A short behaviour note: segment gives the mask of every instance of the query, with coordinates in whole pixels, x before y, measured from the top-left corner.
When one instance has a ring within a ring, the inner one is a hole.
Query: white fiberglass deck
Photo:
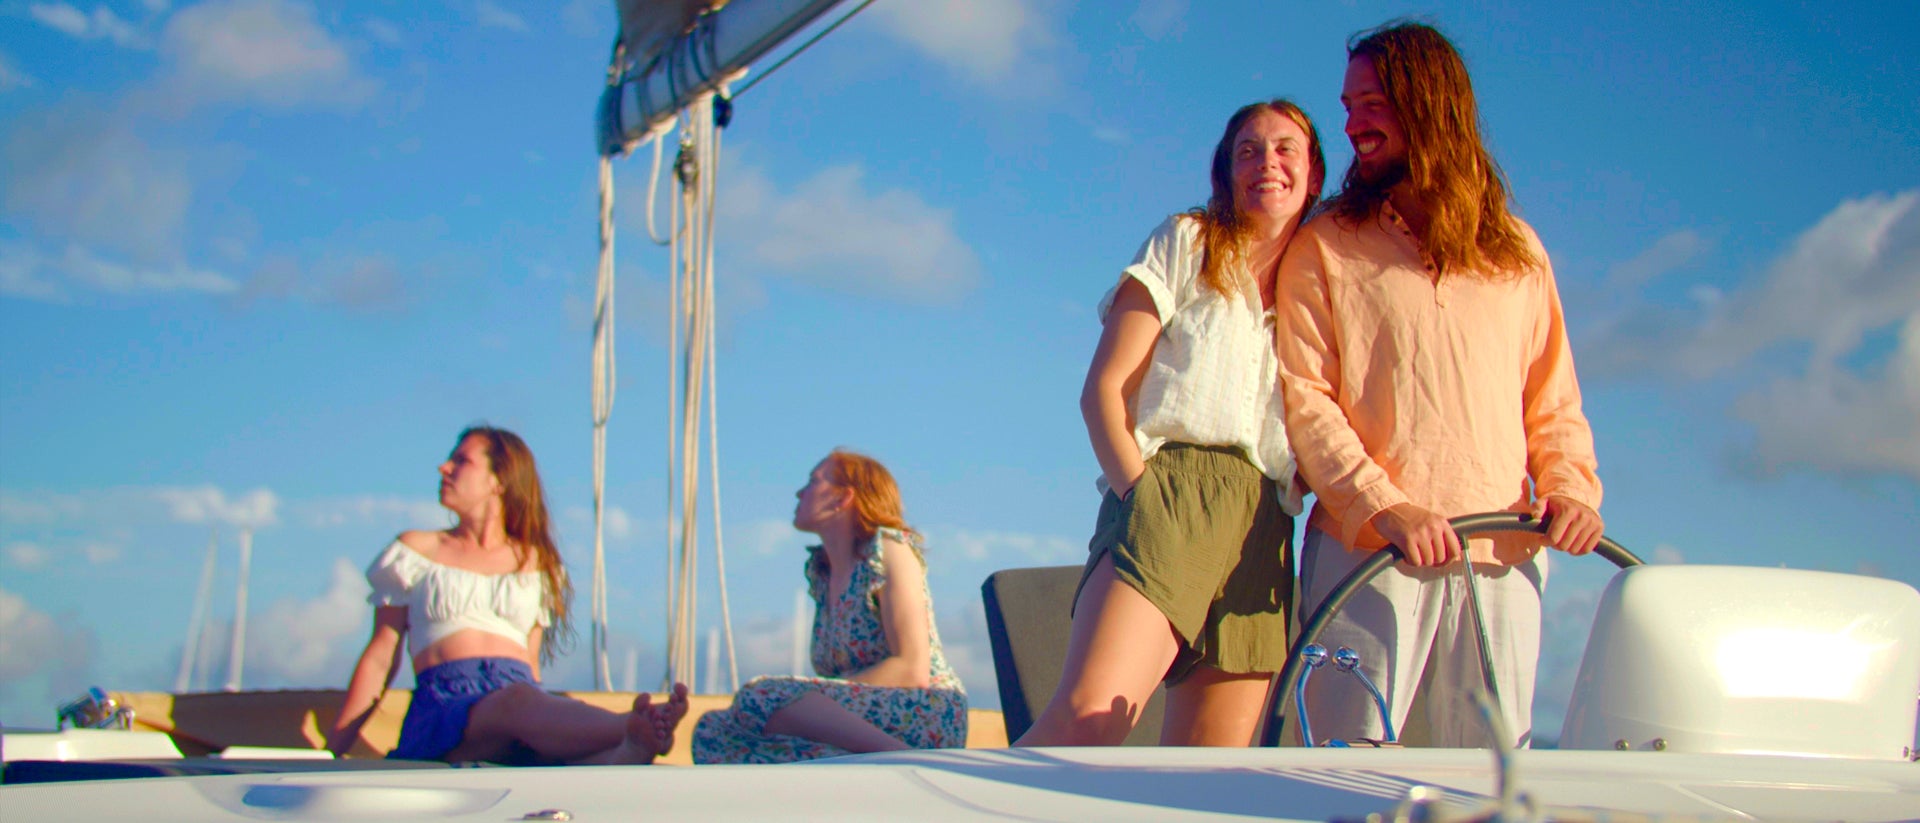
[[[1416,785],[1442,788],[1460,809],[1491,799],[1495,781],[1490,753],[1470,750],[1114,749],[962,750],[867,756],[800,765],[717,767],[594,767],[333,772],[105,781],[0,787],[0,816],[20,820],[512,820],[547,809],[566,810],[574,821],[636,820],[810,820],[889,819],[968,820],[1328,820],[1388,811]],[[1638,752],[1517,752],[1518,784],[1551,813],[1607,812],[1733,820],[1906,820],[1920,818],[1920,764],[1901,761]]]

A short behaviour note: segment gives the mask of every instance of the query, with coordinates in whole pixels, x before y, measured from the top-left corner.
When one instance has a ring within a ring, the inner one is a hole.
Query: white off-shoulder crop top
[[[550,616],[545,608],[541,574],[536,571],[489,575],[436,563],[397,539],[369,565],[366,576],[373,589],[368,601],[375,606],[405,606],[408,610],[408,642],[414,656],[441,640],[465,629],[478,629],[525,644],[534,626],[549,626]]]

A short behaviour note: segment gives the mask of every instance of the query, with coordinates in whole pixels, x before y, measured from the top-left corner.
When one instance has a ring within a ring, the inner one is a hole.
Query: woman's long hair
[[[469,437],[480,437],[485,441],[492,472],[501,485],[504,528],[518,566],[526,565],[528,551],[532,552],[543,581],[544,604],[550,616],[550,624],[544,629],[541,654],[543,661],[549,663],[571,643],[573,637],[570,617],[571,583],[551,533],[550,520],[532,451],[519,436],[507,430],[478,424],[463,430],[455,442],[462,443]]]
[[[1474,92],[1464,60],[1443,34],[1427,24],[1402,20],[1356,34],[1348,46],[1349,59],[1368,58],[1408,143],[1406,178],[1415,198],[1427,210],[1428,224],[1419,242],[1443,274],[1474,272],[1491,279],[1518,276],[1534,269],[1540,262],[1510,211],[1508,187],[1503,173],[1485,146],[1480,131]],[[1358,162],[1350,165],[1330,208],[1350,226],[1376,218],[1389,193],[1388,187],[1360,179]]]
[[[865,546],[882,527],[913,531],[905,524],[900,492],[892,475],[882,464],[870,457],[840,447],[826,457],[832,482],[850,491],[853,510],[860,530],[856,545]]]
[[[1222,296],[1230,296],[1235,285],[1230,274],[1242,261],[1248,250],[1248,236],[1251,230],[1236,207],[1232,174],[1234,145],[1239,132],[1248,120],[1261,111],[1271,111],[1293,121],[1308,137],[1310,154],[1309,185],[1315,180],[1325,181],[1325,160],[1320,137],[1310,117],[1296,104],[1284,97],[1243,106],[1230,117],[1214,151],[1210,169],[1211,194],[1205,206],[1190,210],[1187,215],[1199,221],[1203,252],[1200,280]],[[1294,228],[1313,210],[1320,197],[1319,187],[1314,185],[1294,219]]]

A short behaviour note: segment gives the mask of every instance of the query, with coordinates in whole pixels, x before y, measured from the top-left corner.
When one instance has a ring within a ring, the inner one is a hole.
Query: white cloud
[[[10,57],[5,52],[0,52],[0,93],[21,89],[35,88],[40,82],[14,65]]]
[[[369,590],[361,570],[345,558],[335,558],[326,590],[313,600],[288,599],[275,602],[249,618],[244,679],[247,684],[297,685],[326,685],[344,683],[357,650],[355,643],[370,627],[372,611],[366,600]]]
[[[68,297],[56,282],[41,275],[41,258],[20,244],[0,244],[0,295],[32,300],[51,302],[65,302]]]
[[[634,520],[624,508],[608,504],[605,509],[603,534],[607,540],[625,542],[634,535]],[[565,516],[569,529],[579,535],[578,540],[584,544],[591,539],[593,524],[593,514],[590,506],[571,506],[566,509]]]
[[[68,107],[25,115],[17,120],[0,158],[0,169],[4,169],[4,208],[10,217],[37,229],[40,236],[107,248],[149,262],[177,257],[188,210],[193,202],[195,186],[182,155],[158,150],[105,114]]]
[[[796,568],[803,546],[819,543],[817,537],[797,531],[789,520],[767,519],[744,524],[728,524],[730,539],[743,553],[753,556],[767,557],[790,556],[796,558]]]
[[[1737,292],[1711,305],[1696,333],[1676,353],[1677,366],[1687,375],[1707,376],[1735,366],[1765,349],[1783,342],[1811,342],[1816,365],[1831,362],[1857,347],[1865,333],[1900,321],[1920,308],[1920,207],[1920,190],[1892,196],[1876,195],[1844,202],[1796,239],[1790,250],[1771,265],[1758,288]]]
[[[1878,374],[1859,376],[1833,365],[1816,364],[1807,374],[1780,378],[1736,401],[1734,413],[1753,426],[1755,437],[1752,455],[1762,469],[1769,472],[1794,466],[1838,473],[1885,472],[1920,479],[1920,311],[1905,322],[1897,349]]]
[[[162,523],[219,524],[240,527],[264,527],[278,524],[279,499],[270,489],[260,488],[232,496],[213,485],[193,487],[163,486],[110,488],[71,493],[41,493],[0,492],[0,515],[12,523],[45,526],[79,523],[95,526],[106,524],[132,526]],[[101,557],[119,550],[99,547],[91,552]]]
[[[0,553],[12,566],[25,570],[34,570],[45,568],[54,558],[56,554],[67,554],[63,552],[56,552],[36,543],[19,541],[8,544]],[[99,542],[89,542],[78,545],[73,551],[91,567],[97,567],[118,560],[122,553],[119,547]]]
[[[398,26],[391,22],[381,18],[368,18],[362,25],[365,31],[376,41],[391,47],[398,47],[402,45],[404,39]]]
[[[1537,738],[1558,738],[1602,591],[1596,588],[1569,588],[1563,585],[1549,585],[1543,598],[1542,633],[1534,701],[1534,729]]]
[[[448,524],[448,512],[428,497],[415,498],[368,496],[351,497],[302,502],[289,505],[290,518],[309,526],[317,528],[370,525],[384,526],[395,531],[440,528]]]
[[[278,521],[279,498],[270,490],[263,488],[253,490],[232,498],[219,488],[210,486],[188,488],[170,487],[157,488],[151,491],[152,496],[163,504],[175,522],[196,524],[213,523],[245,528],[254,528],[275,525]]]
[[[118,560],[123,554],[122,548],[114,545],[95,542],[83,543],[79,548],[79,552],[89,565],[96,567],[108,564]]]
[[[0,490],[0,520],[15,525],[38,524],[49,524],[80,516],[84,508],[78,497],[66,495],[39,495],[32,499],[21,496],[15,492]]]
[[[58,681],[69,679],[72,673],[84,670],[91,660],[94,644],[92,634],[85,629],[65,624],[34,608],[22,597],[6,589],[0,589],[0,687],[41,676],[48,677],[49,694],[62,687]]]
[[[873,294],[922,303],[949,303],[972,291],[982,277],[975,252],[955,232],[952,210],[933,207],[917,193],[901,189],[868,191],[860,165],[844,165],[825,169],[787,193],[780,193],[760,170],[744,166],[723,176],[719,205],[729,223],[759,227],[754,234],[740,237],[752,258],[781,275],[854,293]]]
[[[105,6],[98,6],[89,14],[68,3],[36,3],[29,7],[29,15],[42,24],[82,40],[107,39],[122,47],[143,48],[147,44],[137,28]]]
[[[13,542],[0,551],[11,565],[24,570],[32,570],[43,568],[50,559],[50,554],[46,549],[37,544],[26,542]]]
[[[882,29],[977,84],[1005,92],[1026,93],[1049,91],[1056,85],[1051,66],[1043,62],[1042,54],[1055,46],[1056,38],[1030,0],[917,0],[913,2],[879,3],[867,10]]]
[[[582,37],[590,37],[601,36],[614,30],[615,20],[606,15],[608,4],[594,0],[570,0],[562,9],[560,15],[563,25],[570,34]]]
[[[1129,20],[1150,39],[1157,41],[1181,34],[1185,29],[1185,16],[1188,12],[1189,0],[1142,0]]]
[[[89,22],[86,14],[75,7],[64,3],[52,3],[50,4],[34,4],[29,7],[29,13],[36,20],[44,25],[75,37],[84,37],[88,34]]]
[[[1648,369],[1696,379],[1762,374],[1766,384],[1744,392],[1731,412],[1752,426],[1753,440],[1746,462],[1763,472],[1798,466],[1831,472],[1895,473],[1920,479],[1920,189],[1892,195],[1877,194],[1843,202],[1800,235],[1751,286],[1726,291],[1706,286],[1695,287],[1691,312],[1631,304],[1620,322],[1591,347],[1603,367],[1621,370]],[[1708,246],[1688,231],[1669,236],[1614,272],[1613,279],[1627,285],[1696,259]],[[1798,369],[1767,367],[1762,355],[1804,348],[1807,353]],[[1898,326],[1900,342],[1884,360],[1865,341]]]
[[[1059,565],[1084,561],[1086,553],[1084,540],[1077,541],[1055,536],[995,531],[979,531],[962,528],[937,528],[927,530],[930,544],[949,550],[969,561],[992,561],[1001,566]]]
[[[1092,130],[1092,135],[1096,140],[1113,145],[1129,145],[1132,141],[1130,134],[1122,128],[1107,126],[1097,126]]]
[[[264,257],[234,297],[237,304],[243,306],[266,299],[296,299],[320,305],[330,305],[357,311],[381,311],[402,307],[408,303],[407,280],[396,262],[382,254],[364,254],[330,257],[307,267],[291,258],[276,254]]]
[[[212,294],[229,294],[238,291],[240,284],[225,275],[180,264],[161,266],[137,266],[105,259],[80,246],[70,246],[60,257],[46,257],[20,244],[0,244],[0,294],[51,302],[66,302],[72,297],[67,286],[75,286],[84,291],[118,295],[131,295],[182,292]]]
[[[212,0],[174,13],[161,35],[161,54],[169,63],[154,112],[178,114],[180,109],[204,104],[241,102],[279,110],[311,106],[353,109],[377,92],[378,83],[360,72],[344,47],[319,24],[311,7],[289,0]]]
[[[1664,274],[1682,267],[1701,258],[1713,250],[1714,243],[1690,229],[1682,229],[1663,236],[1651,246],[1634,257],[1613,267],[1607,277],[1608,282],[1616,287],[1632,289],[1640,287]]]
[[[1650,556],[1645,558],[1647,562],[1658,565],[1676,565],[1685,563],[1684,555],[1677,547],[1663,543],[1655,546]]]
[[[475,9],[476,21],[480,26],[524,33],[529,29],[522,17],[516,13],[503,8],[488,0],[479,0]]]

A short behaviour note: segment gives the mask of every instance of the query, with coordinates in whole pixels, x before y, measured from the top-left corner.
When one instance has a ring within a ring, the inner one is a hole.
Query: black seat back
[[[1052,696],[1059,683],[1071,629],[1071,608],[1083,567],[1077,565],[1002,570],[989,575],[982,587],[988,629],[1008,740],[1017,740],[1030,726]],[[1163,714],[1164,686],[1156,688],[1124,745],[1158,745]]]

